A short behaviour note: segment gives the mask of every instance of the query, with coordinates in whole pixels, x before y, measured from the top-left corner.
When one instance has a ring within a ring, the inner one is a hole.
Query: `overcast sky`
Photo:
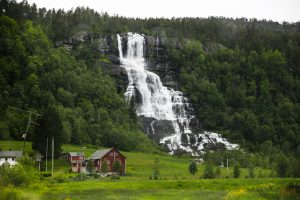
[[[176,17],[198,17],[221,16],[237,18],[235,17],[242,17],[264,19],[282,22],[285,21],[293,22],[300,21],[300,0],[27,0],[31,4],[35,2],[38,7],[55,8],[55,9],[62,8],[66,10],[80,6],[87,6],[99,12],[108,12],[108,14],[112,15],[116,14],[129,17],[138,17],[142,18],[147,17],[163,17],[167,18]]]

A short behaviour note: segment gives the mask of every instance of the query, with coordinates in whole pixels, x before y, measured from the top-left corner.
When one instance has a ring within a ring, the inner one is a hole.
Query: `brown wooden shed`
[[[101,169],[103,165],[103,162],[106,162],[108,167],[108,171],[109,173],[113,173],[113,166],[116,161],[119,161],[121,165],[121,168],[122,174],[126,174],[126,157],[119,152],[116,148],[112,148],[110,149],[98,150],[90,156],[87,160],[92,160],[90,161],[94,162],[95,170],[97,173],[101,173],[104,171]]]

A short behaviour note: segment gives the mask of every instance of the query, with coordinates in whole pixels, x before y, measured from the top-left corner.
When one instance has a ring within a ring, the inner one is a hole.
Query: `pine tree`
[[[213,171],[213,167],[209,164],[207,164],[204,170],[203,178],[207,179],[211,179],[215,178],[214,172]]]
[[[215,176],[216,178],[220,178],[221,176],[221,172],[220,167],[217,167],[216,171],[215,172]]]
[[[135,96],[133,96],[130,98],[129,107],[129,116],[132,121],[132,122],[136,123],[137,121],[136,106],[135,100]]]
[[[94,172],[95,164],[94,160],[89,160],[87,163],[87,171],[91,174]]]
[[[234,167],[233,173],[234,177],[235,178],[239,178],[240,174],[240,169],[238,164],[237,163]]]
[[[253,164],[250,164],[248,168],[249,172],[249,178],[255,178],[255,168]]]
[[[107,173],[109,171],[109,167],[108,163],[104,160],[103,159],[101,166],[101,173]]]
[[[51,141],[53,137],[54,139],[54,157],[57,158],[59,157],[61,152],[62,138],[62,124],[59,115],[57,111],[54,107],[48,107],[41,117],[38,122],[39,126],[36,126],[36,127],[33,133],[32,140],[32,147],[34,150],[38,150],[45,158],[46,153],[47,139],[48,137],[48,157],[52,156],[51,155]]]
[[[158,180],[160,173],[160,162],[158,158],[156,158],[154,162],[152,175],[151,178],[151,179]]]
[[[194,161],[192,161],[189,166],[189,172],[193,175],[195,175],[196,174],[198,170],[197,163]]]
[[[122,172],[121,164],[119,160],[116,160],[113,165],[113,169],[114,173],[116,173],[121,174]]]

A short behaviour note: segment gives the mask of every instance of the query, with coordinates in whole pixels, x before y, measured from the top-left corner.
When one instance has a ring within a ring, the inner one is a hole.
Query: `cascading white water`
[[[196,116],[190,114],[187,110],[188,109],[192,110],[188,102],[187,98],[184,97],[182,92],[165,87],[162,83],[159,76],[152,72],[146,70],[146,65],[144,55],[144,45],[145,43],[144,36],[136,33],[127,33],[127,51],[125,55],[123,55],[122,46],[122,38],[117,34],[118,43],[118,47],[121,66],[126,69],[129,82],[125,95],[126,99],[129,100],[135,95],[136,89],[141,99],[137,107],[137,115],[140,116],[151,117],[160,120],[167,120],[171,121],[175,132],[174,134],[161,139],[159,143],[165,143],[166,141],[170,141],[167,146],[171,152],[179,148],[191,153],[195,155],[190,147],[190,139],[189,134],[193,134],[190,128],[190,120]],[[187,141],[187,145],[182,145],[182,134],[186,134]],[[199,137],[203,138],[206,136],[200,134],[194,136],[197,142]],[[153,120],[150,125],[154,135]],[[201,151],[203,145],[199,144],[201,148]],[[156,42],[158,43],[158,37]]]
[[[184,127],[184,133],[191,133],[189,126],[189,120],[185,110],[185,106],[187,105],[187,101],[181,92],[173,90],[163,86],[159,76],[152,72],[146,70],[145,67],[146,66],[144,56],[144,45],[145,41],[143,36],[138,34],[132,33],[128,33],[127,37],[128,41],[127,46],[127,52],[125,56],[123,56],[122,47],[122,38],[117,34],[118,41],[118,45],[120,60],[122,65],[126,70],[128,75],[129,83],[125,95],[128,100],[134,95],[136,88],[141,95],[142,99],[141,105],[137,109],[137,115],[143,115],[147,117],[152,117],[159,120],[169,120],[174,122],[174,128],[178,134],[181,132],[177,123]]]

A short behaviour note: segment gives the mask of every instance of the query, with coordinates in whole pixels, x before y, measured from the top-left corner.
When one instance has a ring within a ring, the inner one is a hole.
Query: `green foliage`
[[[249,174],[249,178],[255,178],[255,168],[253,164],[250,164],[248,167]]]
[[[104,160],[103,162],[102,160],[101,169],[102,174],[103,173],[107,173],[109,171],[109,167],[108,163]]]
[[[158,180],[160,175],[160,168],[161,166],[159,158],[155,158],[152,170],[152,176],[151,174],[150,179],[154,180]]]
[[[277,169],[277,173],[279,177],[286,177],[288,173],[288,168],[289,166],[288,161],[286,157],[287,156],[282,155],[278,158]]]
[[[87,162],[87,166],[86,167],[87,171],[89,174],[93,174],[95,166],[95,161],[93,160],[88,160]]]
[[[128,108],[123,99],[123,94],[118,93],[115,82],[101,69],[103,63],[109,63],[105,55],[97,51],[94,44],[79,44],[69,52],[62,48],[54,48],[52,43],[59,47],[60,42],[69,39],[80,32],[98,33],[105,36],[127,31],[143,33],[161,38],[167,50],[168,60],[167,64],[175,73],[180,88],[191,100],[203,129],[222,133],[233,142],[241,144],[243,148],[257,153],[254,158],[255,162],[266,167],[274,167],[277,157],[282,153],[289,157],[300,158],[300,118],[299,114],[300,84],[299,76],[300,54],[299,23],[280,23],[263,20],[239,18],[235,19],[220,17],[198,18],[175,18],[139,19],[110,16],[106,13],[100,14],[89,8],[78,8],[68,11],[39,9],[34,5],[30,5],[26,2],[4,1],[0,5],[0,31],[1,35],[0,48],[0,123],[1,139],[9,139],[20,140],[26,126],[27,115],[14,112],[8,109],[9,105],[41,113],[50,105],[55,106],[59,111],[63,128],[62,135],[63,141],[78,144],[89,143],[106,146],[113,146],[126,150],[155,151],[154,145],[138,130],[133,105]],[[116,48],[116,40],[111,40],[111,47]],[[285,174],[297,174],[293,169]],[[266,147],[276,150],[274,155],[270,154],[271,150]],[[29,140],[33,131],[32,126],[29,131]],[[102,64],[96,64],[100,60]],[[241,165],[246,166],[244,161]]]
[[[235,164],[233,170],[233,177],[235,178],[239,178],[240,176],[240,172],[241,174],[240,168],[238,164]]]
[[[198,170],[197,163],[194,161],[192,161],[189,166],[189,172],[193,175],[195,175],[196,174]]]
[[[6,163],[0,166],[0,186],[6,186],[10,185],[19,186],[26,186],[38,180],[38,177],[36,169],[34,167],[34,162],[28,156],[24,156],[17,165],[13,166],[10,166],[10,164]]]
[[[20,195],[19,191],[15,189],[15,188],[10,185],[10,186],[3,188],[0,189],[1,191],[0,200],[28,200],[28,198],[25,198],[21,195]]]
[[[217,167],[214,174],[215,178],[220,178],[221,176],[221,171],[220,167]]]
[[[57,125],[62,126],[57,132],[57,136],[62,144],[70,142],[74,144],[83,144],[88,143],[112,147],[113,146],[125,150],[155,151],[154,145],[137,127],[136,117],[130,111],[123,97],[116,89],[116,85],[113,79],[103,74],[101,65],[96,67],[96,60],[102,56],[94,52],[95,46],[79,47],[70,53],[62,48],[54,48],[49,38],[53,36],[51,32],[41,24],[20,20],[17,16],[17,21],[1,14],[0,19],[1,38],[0,57],[0,96],[1,102],[0,109],[1,113],[0,122],[1,139],[8,139],[21,140],[27,126],[28,114],[11,109],[7,106],[12,106],[35,112],[44,115],[49,107],[55,109],[58,113],[60,121]],[[49,130],[49,123],[42,128],[32,123],[29,128],[27,139],[34,141],[34,149],[45,152],[45,138],[40,130]],[[37,116],[32,116],[32,122],[38,122]],[[59,21],[60,14],[54,19],[55,23]],[[61,33],[57,33],[55,39],[61,38]],[[9,2],[17,7],[23,7],[20,5]],[[58,157],[59,146],[55,154]],[[40,139],[37,134],[42,134]]]
[[[121,162],[118,160],[116,160],[113,164],[113,172],[118,174],[122,174],[122,169]]]
[[[55,158],[59,158],[61,151],[62,137],[62,126],[61,122],[60,117],[56,109],[52,107],[49,107],[44,113],[42,117],[39,119],[38,123],[39,125],[35,130],[32,137],[32,147],[34,150],[38,150],[45,158],[46,156],[46,152],[47,140],[48,138],[48,157],[50,157],[52,152],[51,147],[52,143],[51,142],[53,137],[54,139],[54,154]]]
[[[214,179],[215,177],[214,171],[213,170],[213,166],[209,164],[206,164],[203,175],[204,180],[205,179]]]

